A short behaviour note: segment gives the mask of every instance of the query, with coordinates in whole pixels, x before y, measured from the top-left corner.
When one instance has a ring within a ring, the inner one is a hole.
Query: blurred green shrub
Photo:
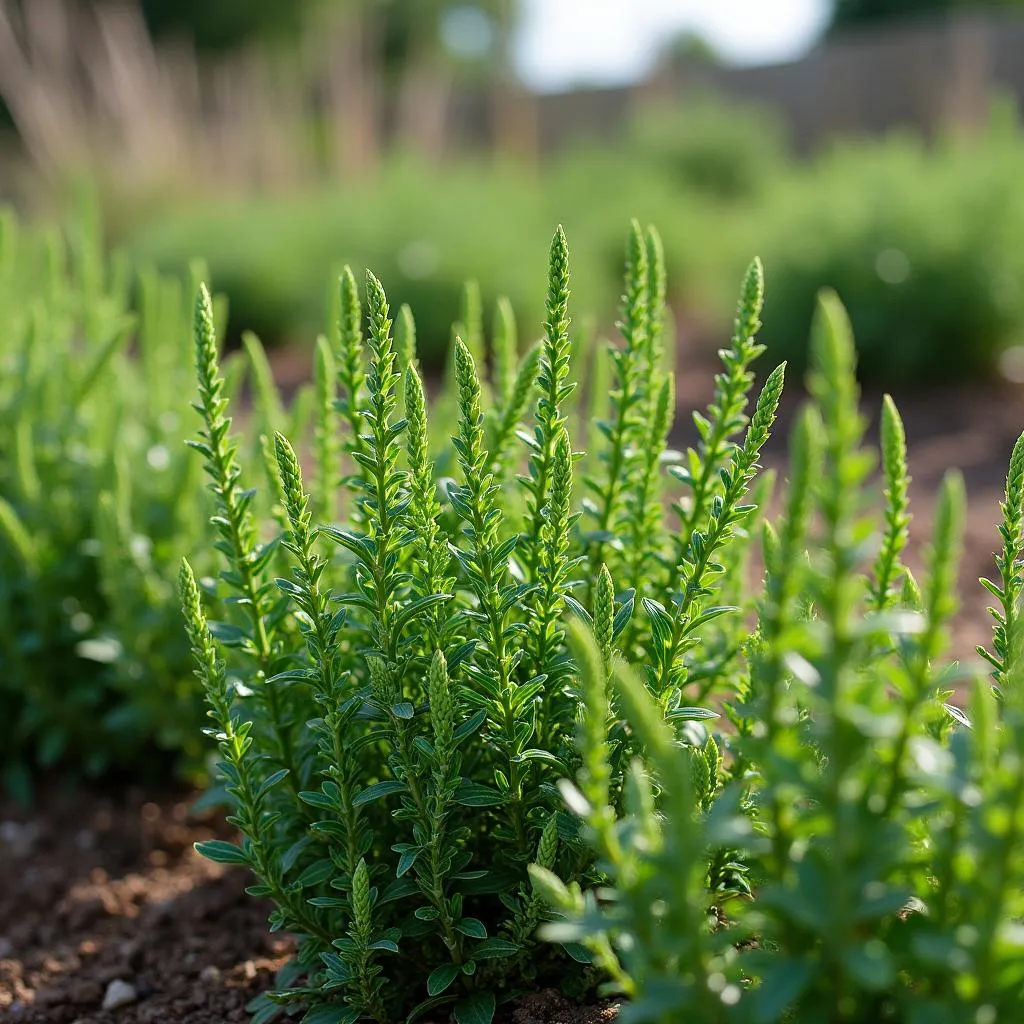
[[[655,213],[668,230],[665,257],[677,281],[688,282],[697,240],[708,234],[696,227],[709,215],[673,181],[622,154],[578,149],[569,152],[544,169],[542,181],[515,167],[484,167],[463,161],[439,171],[411,161],[393,160],[369,183],[276,199],[188,205],[142,223],[125,242],[137,260],[171,270],[202,254],[218,290],[228,297],[232,316],[228,334],[236,341],[242,328],[255,330],[269,347],[298,340],[312,341],[323,319],[333,265],[375,266],[396,304],[409,303],[416,311],[418,351],[425,369],[442,366],[464,280],[477,279],[488,315],[499,295],[506,295],[515,307],[527,343],[538,335],[543,317],[543,290],[528,271],[546,245],[550,222],[561,221],[577,240],[578,307],[611,321],[621,264],[621,225],[634,216],[650,221]]]
[[[780,169],[786,161],[787,147],[784,125],[778,111],[753,104],[742,104],[708,94],[674,101],[660,100],[643,105],[634,116],[630,131],[630,146],[633,154],[663,172],[686,189],[728,200],[754,196],[764,187],[770,173]]]
[[[138,280],[138,318],[130,312],[130,280],[125,259],[106,260],[95,231],[81,224],[65,233],[20,229],[11,212],[0,212],[0,711],[5,725],[0,767],[0,786],[26,799],[35,769],[67,768],[74,774],[96,775],[115,768],[163,770],[168,762],[152,756],[153,746],[197,758],[201,750],[194,731],[201,718],[171,580],[177,559],[208,533],[201,477],[182,442],[189,425],[188,291],[179,281],[144,272]]]
[[[671,306],[718,329],[729,313],[730,292],[749,251],[762,252],[773,288],[765,341],[779,358],[805,365],[807,331],[817,290],[830,285],[843,297],[857,333],[861,378],[887,386],[992,375],[1002,351],[1024,338],[1024,252],[1017,242],[1024,229],[1024,198],[1017,185],[1024,171],[1024,144],[1015,117],[970,141],[939,140],[931,146],[910,135],[845,142],[803,167],[789,161],[778,125],[753,109],[703,99],[675,112],[654,106],[641,111],[627,145],[615,150],[590,144],[574,144],[545,164],[538,178],[512,166],[484,166],[458,159],[442,169],[391,158],[373,181],[275,199],[197,203],[166,211],[132,228],[125,240],[135,258],[171,271],[198,254],[208,259],[216,287],[228,295],[234,318],[229,336],[251,327],[270,345],[314,338],[323,315],[331,265],[376,266],[396,301],[416,308],[419,350],[425,370],[442,367],[464,279],[478,280],[488,315],[500,293],[510,297],[529,342],[543,316],[543,295],[525,270],[542,250],[548,224],[560,220],[577,240],[580,292],[574,298],[602,323],[611,323],[619,259],[618,225],[634,217],[661,224],[674,288]]]
[[[1001,351],[1024,335],[1024,253],[1019,240],[1024,229],[1024,201],[1018,184],[1024,171],[1024,146],[1015,127],[1012,133],[996,130],[969,145],[943,141],[930,149],[912,136],[895,136],[881,143],[848,143],[839,146],[811,166],[774,183],[758,216],[751,220],[755,235],[743,244],[763,253],[772,283],[771,308],[763,338],[776,358],[788,358],[798,366],[806,364],[805,338],[819,287],[834,286],[847,306],[856,333],[861,377],[881,384],[926,383],[992,374]]]

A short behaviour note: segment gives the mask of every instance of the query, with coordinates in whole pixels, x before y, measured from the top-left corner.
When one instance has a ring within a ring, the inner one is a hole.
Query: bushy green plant
[[[519,166],[455,160],[441,173],[414,160],[389,159],[371,180],[284,196],[232,201],[195,200],[133,225],[123,241],[136,260],[170,270],[201,254],[220,293],[227,296],[231,310],[230,337],[235,341],[243,329],[255,330],[268,347],[312,340],[324,319],[325,300],[333,269],[347,264],[375,267],[396,307],[406,302],[415,310],[421,366],[428,373],[444,366],[464,280],[477,280],[489,323],[500,296],[509,297],[523,325],[530,325],[529,343],[544,315],[544,282],[531,273],[530,240],[542,236],[557,219],[574,239],[579,308],[609,324],[614,320],[616,287],[621,269],[621,225],[634,216],[663,225],[669,246],[668,258],[677,288],[688,284],[695,253],[703,259],[713,239],[703,228],[706,204],[680,187],[669,175],[625,154],[574,149],[554,158],[539,180]],[[469,206],[481,212],[476,218],[464,215]]]
[[[483,345],[478,301],[467,291],[446,385],[430,416],[416,363],[410,312],[402,311],[396,339],[385,289],[368,273],[363,299],[349,270],[340,279],[332,337],[318,353],[317,434],[306,469],[323,491],[307,494],[299,454],[280,431],[274,435],[270,480],[279,509],[261,518],[231,429],[208,296],[196,306],[195,340],[203,430],[195,445],[206,463],[224,567],[215,594],[226,616],[211,622],[189,563],[180,572],[185,615],[221,758],[220,769],[243,842],[200,844],[205,856],[254,871],[253,893],[273,899],[272,926],[295,933],[300,947],[274,993],[255,1002],[256,1021],[268,1021],[285,1007],[312,1024],[451,1015],[462,1024],[490,1021],[497,1003],[533,985],[558,981],[580,996],[591,986],[595,968],[582,945],[538,946],[534,932],[548,912],[527,879],[530,862],[587,885],[599,880],[575,810],[562,810],[557,784],[578,768],[572,733],[578,721],[611,746],[599,765],[607,792],[620,794],[637,738],[607,706],[588,707],[566,639],[566,615],[593,623],[606,661],[616,648],[652,664],[649,683],[662,719],[677,731],[709,715],[682,698],[714,688],[736,662],[743,615],[716,598],[744,587],[720,561],[741,564],[755,507],[748,496],[779,400],[784,368],[770,373],[748,422],[746,411],[763,290],[759,263],[750,268],[713,405],[699,420],[702,441],[675,469],[686,493],[676,511],[688,539],[682,544],[663,507],[664,465],[676,463],[665,447],[675,405],[663,331],[666,283],[660,238],[635,223],[629,238],[619,344],[600,348],[570,333],[568,246],[560,228],[551,243],[543,337],[516,365],[512,310],[503,305],[490,361]],[[569,434],[593,428],[596,440],[589,457],[577,451]],[[345,470],[340,494],[337,454],[325,441],[340,430]],[[574,364],[588,369],[584,382],[574,380]]]
[[[1022,786],[1024,769],[1024,695],[1019,626],[1024,509],[1024,435],[1012,450],[995,582],[983,581],[998,603],[990,680],[973,677],[945,657],[945,633],[954,608],[964,511],[963,481],[955,471],[943,481],[920,584],[900,561],[909,537],[904,429],[889,399],[882,413],[883,517],[869,512],[872,453],[864,447],[850,327],[834,294],[825,294],[818,310],[808,382],[811,399],[793,428],[785,512],[762,532],[764,583],[754,628],[729,681],[724,710],[729,726],[716,735],[673,730],[650,688],[601,635],[577,629],[572,646],[589,712],[579,735],[583,763],[577,786],[564,784],[567,805],[582,817],[607,888],[587,891],[543,865],[531,868],[536,887],[564,917],[543,929],[551,941],[583,943],[630,1001],[621,1014],[625,1022],[896,1022],[1016,1021],[1024,998],[1024,879]],[[613,746],[601,727],[614,700],[640,753],[630,766],[624,804],[609,788],[606,768]],[[955,681],[966,682],[967,713],[948,702]],[[690,559],[701,556],[693,537]]]
[[[0,705],[5,724],[0,769],[1,783],[24,799],[34,770],[63,767],[75,774],[98,774],[113,767],[156,770],[152,746],[197,757],[196,727],[203,709],[190,678],[188,645],[181,640],[172,566],[208,533],[206,510],[192,495],[200,477],[180,441],[190,416],[188,372],[182,366],[188,338],[188,298],[180,282],[145,273],[139,281],[138,318],[131,313],[130,279],[124,259],[106,260],[96,233],[85,220],[65,235],[19,227],[11,212],[0,214]]]
[[[1024,164],[1019,125],[995,125],[983,136],[969,142],[942,140],[929,144],[910,136],[894,136],[879,142],[845,142],[806,167],[772,180],[765,192],[760,215],[742,218],[753,230],[737,229],[744,253],[753,244],[773,269],[776,281],[763,339],[776,358],[786,358],[801,372],[808,358],[805,342],[819,288],[832,286],[843,298],[856,334],[860,378],[885,386],[926,384],[995,375],[1001,352],[1024,338],[1024,271],[1018,241],[1024,214],[1017,186]]]
[[[710,94],[650,102],[642,104],[632,119],[629,132],[631,153],[636,157],[657,166],[685,190],[724,200],[746,199],[757,195],[765,186],[770,175],[785,166],[786,144],[784,125],[777,110],[741,103]]]

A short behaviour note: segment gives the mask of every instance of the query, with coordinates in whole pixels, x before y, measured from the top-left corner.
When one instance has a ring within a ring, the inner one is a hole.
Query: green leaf
[[[275,772],[266,779],[264,781],[257,792],[257,799],[262,797],[272,788],[285,778],[290,773],[286,767]]]
[[[486,719],[486,710],[481,709],[455,729],[453,735],[453,739],[454,743],[458,743],[480,728]]]
[[[245,1007],[247,1011],[253,1015],[249,1024],[268,1024],[280,1016],[284,1009],[270,1000],[268,993],[261,993],[261,995],[250,1001]]]
[[[481,992],[473,995],[457,1003],[454,1009],[454,1014],[458,1024],[491,1024],[496,1008],[496,999],[493,992]]]
[[[617,639],[618,637],[626,627],[631,619],[634,608],[634,597],[632,591],[616,613],[613,620],[613,639]]]
[[[207,859],[219,863],[237,865],[249,865],[249,859],[245,852],[238,846],[221,840],[210,840],[195,843],[194,847],[199,854]]]
[[[386,780],[370,786],[360,791],[352,800],[352,805],[356,807],[363,806],[383,797],[407,791],[408,787],[405,783],[397,780]]]
[[[469,937],[477,939],[487,939],[487,932],[486,928],[482,922],[475,918],[463,918],[455,924],[456,930]]]
[[[498,806],[504,803],[506,799],[502,794],[495,789],[482,784],[465,781],[457,789],[455,795],[455,802],[463,806],[476,807]]]
[[[210,621],[208,625],[212,636],[225,646],[234,648],[242,646],[249,641],[249,634],[240,627],[231,623]]]
[[[390,902],[420,892],[419,886],[415,879],[407,877],[395,879],[384,889],[379,901],[381,903]]]
[[[430,996],[439,996],[449,988],[461,971],[459,965],[452,963],[447,963],[435,968],[430,974],[427,981],[427,991]]]
[[[683,631],[683,636],[687,636],[709,622],[725,614],[741,611],[738,607],[732,606],[718,606],[707,609],[701,614],[688,621]]]
[[[501,938],[495,937],[487,939],[473,947],[471,953],[473,960],[504,958],[514,956],[520,951],[521,947],[517,944]]]
[[[396,876],[400,878],[407,874],[414,865],[417,858],[421,852],[421,848],[417,847],[405,851],[401,853],[399,862],[396,869]]]
[[[718,713],[709,709],[697,707],[680,707],[669,711],[665,716],[666,720],[673,721],[677,720],[696,721],[716,719],[720,717]]]
[[[660,646],[667,646],[670,640],[673,628],[673,622],[671,617],[660,603],[652,599],[645,597],[640,600],[643,607],[649,618],[654,638]]]
[[[417,616],[431,607],[450,599],[454,595],[441,593],[430,595],[414,600],[403,606],[402,610],[395,620],[393,627],[398,633]]]
[[[309,887],[319,885],[333,876],[338,870],[330,859],[325,858],[312,863],[304,869],[297,880],[297,884],[302,887]]]
[[[315,807],[330,809],[335,807],[335,801],[325,794],[318,791],[301,791],[298,795],[303,802]]]
[[[584,946],[578,943],[569,942],[562,944],[562,947],[572,959],[582,964],[589,965],[593,963],[593,956],[589,950]]]
[[[344,1005],[322,1005],[312,1009],[303,1016],[300,1024],[352,1024],[360,1018],[360,1012]]]
[[[554,766],[561,774],[568,774],[569,770],[564,760],[547,750],[536,748],[531,748],[524,751],[513,759],[515,762],[534,761],[540,761]]]
[[[416,1005],[406,1018],[405,1024],[412,1024],[430,1011],[438,1007],[452,1002],[455,996],[442,996],[424,1000]]]

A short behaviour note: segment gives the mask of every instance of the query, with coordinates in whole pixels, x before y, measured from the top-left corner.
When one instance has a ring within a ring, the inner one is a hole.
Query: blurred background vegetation
[[[98,209],[108,237],[135,265],[178,274],[197,255],[209,261],[215,287],[228,298],[230,338],[250,328],[277,352],[306,351],[324,323],[332,274],[344,262],[376,268],[394,298],[416,312],[421,355],[429,370],[441,368],[464,279],[476,278],[488,308],[507,294],[524,324],[540,328],[544,283],[533,273],[554,223],[564,222],[574,253],[574,311],[611,330],[624,227],[632,216],[660,226],[665,242],[682,353],[698,358],[722,340],[738,275],[753,253],[762,255],[769,276],[765,337],[777,356],[802,361],[815,291],[831,284],[849,307],[860,345],[864,380],[884,386],[1012,375],[1024,336],[1024,145],[1015,105],[1024,92],[1024,4],[1007,0],[829,0],[819,40],[803,57],[781,66],[735,67],[692,31],[668,36],[643,81],[539,94],[519,74],[515,54],[528,3],[506,0],[0,0],[0,198],[41,219],[63,218],[83,203]],[[586,31],[587,7],[580,3],[578,29]]]

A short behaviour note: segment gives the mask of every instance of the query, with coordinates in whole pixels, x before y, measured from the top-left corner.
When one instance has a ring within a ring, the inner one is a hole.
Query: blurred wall
[[[968,132],[986,121],[991,100],[996,94],[1010,95],[1024,107],[1024,15],[1005,11],[923,20],[861,33],[823,43],[803,60],[783,65],[735,69],[697,59],[663,67],[649,82],[637,88],[582,91],[538,98],[538,139],[547,150],[580,131],[610,138],[621,129],[635,100],[654,94],[673,96],[706,90],[779,107],[788,124],[793,144],[805,153],[837,133],[875,134],[900,125],[913,125],[929,133],[951,126]]]

